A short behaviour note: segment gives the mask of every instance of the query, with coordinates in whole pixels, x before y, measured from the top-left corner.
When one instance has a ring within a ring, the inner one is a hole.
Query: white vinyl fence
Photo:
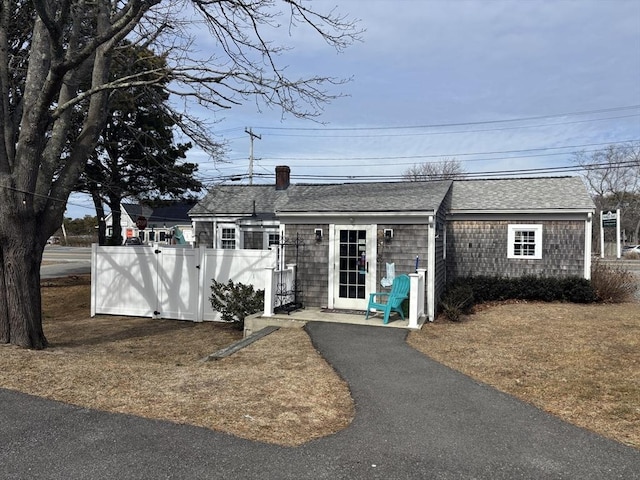
[[[222,282],[232,281],[253,285],[256,290],[265,288],[265,269],[276,267],[276,252],[271,250],[227,250],[164,245],[144,246],[125,246],[107,247],[92,245],[92,258],[91,315],[102,314],[164,318],[195,321],[219,320],[219,313],[212,311],[210,300],[212,278]]]

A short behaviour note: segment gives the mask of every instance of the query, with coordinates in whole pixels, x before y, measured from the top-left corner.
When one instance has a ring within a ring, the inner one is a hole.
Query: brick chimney
[[[275,186],[276,190],[286,190],[290,184],[290,168],[287,166],[276,166],[275,170],[276,174],[276,184]]]

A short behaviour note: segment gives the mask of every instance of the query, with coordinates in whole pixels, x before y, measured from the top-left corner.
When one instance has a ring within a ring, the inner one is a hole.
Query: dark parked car
[[[137,245],[141,245],[143,244],[140,238],[138,237],[130,237],[125,240],[124,245],[134,246]]]

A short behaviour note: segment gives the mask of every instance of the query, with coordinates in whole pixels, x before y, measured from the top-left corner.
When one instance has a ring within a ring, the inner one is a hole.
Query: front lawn
[[[640,449],[640,303],[585,305],[563,303],[512,303],[476,306],[476,314],[467,316],[461,323],[438,320],[409,335],[409,344],[429,356],[459,371],[517,397],[570,422]]]

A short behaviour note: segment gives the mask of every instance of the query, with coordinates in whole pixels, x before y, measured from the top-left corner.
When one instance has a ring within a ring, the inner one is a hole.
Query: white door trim
[[[377,224],[354,224],[350,225],[338,224],[329,224],[329,231],[328,293],[328,308],[349,308],[365,310],[368,304],[369,294],[376,291],[377,265],[376,257],[377,253]],[[342,230],[365,230],[367,237],[366,249],[365,252],[368,265],[368,270],[366,274],[365,291],[365,299],[341,299],[338,294],[339,282],[339,232]]]

